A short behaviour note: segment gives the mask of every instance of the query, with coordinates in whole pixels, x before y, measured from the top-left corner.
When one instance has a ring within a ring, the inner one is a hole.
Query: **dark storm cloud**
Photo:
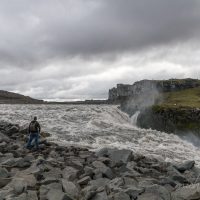
[[[139,0],[98,0],[94,1],[88,0],[77,0],[73,1],[67,0],[52,1],[54,0],[45,1],[31,0],[27,1],[23,0],[14,1],[8,0],[0,3],[0,10],[1,26],[0,31],[1,35],[0,50],[0,58],[1,62],[19,66],[39,66],[55,59],[64,59],[70,56],[93,56],[101,54],[105,56],[108,54],[115,54],[130,51],[136,51],[146,47],[173,42],[180,42],[194,37],[199,37],[200,29],[200,4],[198,0]]]
[[[19,92],[39,98],[52,98],[52,93],[55,98],[61,99],[72,98],[106,97],[107,89],[113,86],[118,82],[126,82],[131,83],[138,79],[147,78],[171,78],[171,76],[184,77],[188,75],[193,76],[198,74],[200,38],[200,0],[50,0],[46,1],[36,0],[2,0],[0,4],[0,72],[1,78],[0,83],[2,88]]]

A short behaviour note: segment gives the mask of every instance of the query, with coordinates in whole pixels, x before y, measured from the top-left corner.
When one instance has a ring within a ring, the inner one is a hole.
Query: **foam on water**
[[[103,105],[34,105],[0,105],[0,119],[23,125],[24,124],[29,122],[33,116],[37,115],[42,126],[43,130],[50,132],[52,135],[51,141],[52,140],[68,145],[80,145],[85,146],[91,149],[96,149],[104,147],[109,147],[126,148],[142,154],[159,158],[168,161],[179,162],[187,160],[195,160],[198,165],[200,165],[200,149],[194,146],[190,143],[179,138],[178,136],[153,130],[147,130],[138,128],[131,123],[135,122],[136,115],[131,119],[124,113],[119,110],[117,106]]]

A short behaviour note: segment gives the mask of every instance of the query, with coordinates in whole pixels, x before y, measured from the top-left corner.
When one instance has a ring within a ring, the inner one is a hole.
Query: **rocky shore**
[[[18,125],[5,122],[0,122],[0,200],[189,200],[200,199],[200,169],[196,167],[194,161],[188,161],[184,163],[174,164],[147,157],[144,155],[136,154],[129,150],[124,150],[103,148],[97,152],[92,152],[85,148],[69,146],[63,146],[47,141],[48,134],[42,133],[40,141],[40,151],[28,150],[23,147],[27,139],[27,130],[26,126],[22,127]]]

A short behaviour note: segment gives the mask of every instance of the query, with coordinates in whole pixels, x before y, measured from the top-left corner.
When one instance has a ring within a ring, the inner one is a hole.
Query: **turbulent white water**
[[[135,126],[137,125],[137,120],[140,113],[140,111],[136,111],[134,115],[131,116],[131,124]]]
[[[104,105],[28,105],[0,105],[0,120],[5,120],[14,123],[18,123],[22,125],[29,122],[33,116],[38,116],[40,122],[42,126],[43,130],[50,132],[53,135],[51,139],[69,145],[82,145],[90,148],[91,149],[97,149],[103,147],[113,147],[130,149],[141,154],[152,156],[169,161],[174,161],[195,160],[200,167],[200,149],[174,135],[152,130],[146,130],[138,128],[132,124],[133,122],[127,115],[119,110],[116,106]]]

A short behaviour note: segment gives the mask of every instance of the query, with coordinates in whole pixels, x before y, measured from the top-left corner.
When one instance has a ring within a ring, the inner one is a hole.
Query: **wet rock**
[[[195,161],[187,161],[183,163],[178,165],[174,165],[174,166],[178,171],[182,173],[186,171],[187,170],[189,170],[193,168],[195,164]]]
[[[79,194],[79,190],[78,189],[73,182],[68,181],[64,179],[62,179],[62,184],[63,190],[67,195],[69,197],[72,199],[76,199],[77,198]]]

